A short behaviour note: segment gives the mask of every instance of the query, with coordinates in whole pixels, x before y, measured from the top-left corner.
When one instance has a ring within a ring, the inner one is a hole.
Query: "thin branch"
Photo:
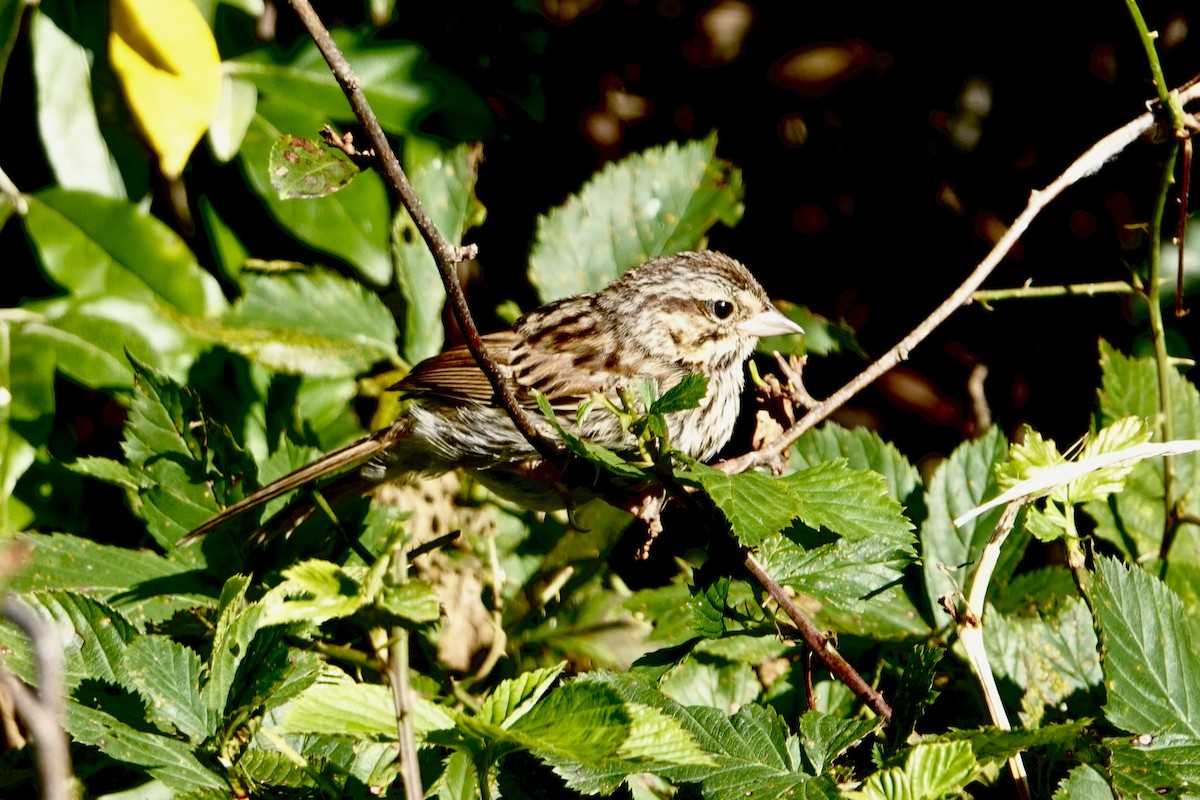
[[[409,631],[398,625],[393,628],[387,651],[387,674],[393,697],[399,748],[399,764],[406,800],[423,800],[424,795],[419,766],[413,722],[413,692],[409,678]],[[398,541],[392,551],[391,577],[394,583],[400,584],[408,580],[408,561],[402,546]]]
[[[307,0],[290,0],[294,9],[322,54],[346,96],[356,116],[362,124],[371,145],[379,155],[377,165],[386,182],[399,198],[423,237],[437,265],[453,315],[463,334],[466,346],[488,379],[498,399],[518,430],[545,459],[557,463],[563,459],[558,447],[538,431],[530,417],[519,404],[502,371],[487,351],[469,311],[456,269],[457,264],[476,255],[478,249],[473,245],[459,247],[449,242],[436,227],[414,191],[361,88],[361,82]]]
[[[1155,114],[1148,111],[1100,140],[1076,160],[1056,179],[1041,191],[1034,190],[1026,207],[985,258],[956,290],[910,333],[869,367],[812,409],[794,425],[762,449],[714,465],[726,472],[739,472],[768,463],[784,452],[804,433],[826,419],[852,397],[907,358],[910,352],[960,307],[969,302],[973,295],[1046,206],[1067,188],[1096,172],[1156,124]],[[1200,84],[1193,84],[1171,95],[1182,105],[1200,97]]]
[[[805,643],[829,668],[832,673],[867,703],[870,708],[886,720],[892,719],[892,709],[880,693],[863,679],[829,642],[828,638],[818,630],[796,605],[792,599],[756,559],[749,549],[742,549],[744,566],[764,588],[793,622]]]
[[[55,629],[23,601],[13,595],[3,600],[3,616],[21,628],[31,643],[37,671],[38,690],[36,695],[0,663],[0,681],[11,693],[15,706],[32,734],[36,752],[36,763],[43,800],[68,800],[72,795],[73,774],[67,738],[61,724],[64,705],[62,652]]]
[[[974,292],[969,302],[986,306],[993,302],[1012,299],[1025,299],[1070,296],[1094,296],[1102,294],[1133,294],[1139,292],[1130,282],[1117,280],[1076,284],[1037,286],[1027,284],[1022,286],[996,289],[981,289]]]
[[[1158,193],[1150,225],[1149,272],[1146,299],[1148,318],[1155,355],[1155,363],[1158,392],[1158,414],[1157,425],[1160,440],[1166,442],[1174,441],[1174,412],[1170,388],[1170,373],[1175,369],[1170,363],[1166,345],[1166,334],[1161,301],[1161,234],[1167,201],[1174,178],[1175,167],[1180,146],[1178,141],[1172,143],[1164,164]],[[1176,471],[1174,458],[1168,454],[1163,457],[1164,515],[1165,522],[1159,553],[1163,570],[1167,569],[1169,552],[1173,544],[1178,526],[1175,520]]]

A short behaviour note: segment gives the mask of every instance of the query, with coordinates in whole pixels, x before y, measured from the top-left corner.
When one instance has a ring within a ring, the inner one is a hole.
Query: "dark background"
[[[735,229],[715,228],[710,244],[745,261],[774,295],[807,304],[816,312],[852,322],[867,353],[877,357],[925,317],[986,254],[997,229],[1021,212],[1032,189],[1045,186],[1096,140],[1141,113],[1156,95],[1140,41],[1123,2],[932,3],[928,4],[611,2],[544,5],[555,21],[529,23],[545,36],[543,51],[534,53],[511,14],[462,13],[445,29],[445,19],[411,20],[432,33],[426,41],[442,63],[455,63],[452,53],[484,52],[490,70],[461,60],[456,65],[479,86],[502,86],[498,65],[533,64],[545,95],[545,121],[530,121],[513,102],[497,102],[508,137],[488,142],[478,190],[490,215],[479,235],[484,275],[473,294],[484,308],[495,286],[509,292],[533,234],[534,214],[560,203],[606,160],[656,144],[719,132],[719,153],[743,169],[746,189],[744,220]],[[1120,298],[1101,297],[1008,301],[987,312],[976,305],[962,310],[914,354],[905,373],[860,395],[846,420],[871,423],[915,460],[948,450],[974,429],[965,382],[974,362],[988,366],[987,397],[997,422],[1010,431],[1026,420],[1066,445],[1085,432],[1098,383],[1097,339],[1104,336],[1128,352],[1145,329]],[[1145,261],[1146,238],[1134,225],[1149,218],[1166,148],[1141,143],[1050,206],[988,283],[990,287],[1122,279]],[[1179,85],[1200,70],[1200,33],[1185,33],[1200,21],[1179,2],[1142,4],[1149,28],[1168,32],[1160,41],[1168,81]],[[786,85],[775,66],[791,54],[822,44],[848,56],[849,68],[824,85]],[[705,16],[720,4],[748,10],[753,20],[738,55],[725,63],[711,57],[700,29]],[[616,125],[616,141],[592,136],[596,117],[614,127],[604,96],[615,89],[645,100],[644,117]],[[851,356],[812,361],[806,377],[813,394],[829,393],[864,365]],[[949,130],[972,119],[960,106],[968,82],[990,96],[990,112],[976,121],[978,141],[957,146]],[[807,133],[802,143],[784,141],[785,119],[802,119]],[[1185,341],[1196,341],[1195,318],[1177,325]]]
[[[561,0],[511,3],[476,2],[404,3],[380,36],[416,39],[487,98],[496,115],[497,132],[486,140],[478,190],[489,220],[471,236],[482,248],[470,295],[484,328],[498,325],[489,310],[511,296],[527,309],[537,304],[522,275],[537,215],[562,202],[607,161],[655,145],[719,133],[719,154],[744,170],[745,218],[735,229],[715,228],[710,244],[746,262],[772,293],[853,325],[868,356],[877,357],[916,325],[969,273],[1035,188],[1043,187],[1096,140],[1144,111],[1155,93],[1142,47],[1123,2],[887,3],[681,2],[677,0]],[[962,309],[898,370],[858,397],[839,419],[873,426],[914,460],[945,453],[976,430],[965,383],[976,362],[989,367],[986,396],[997,423],[1012,433],[1026,420],[1065,446],[1085,432],[1098,381],[1097,340],[1104,336],[1126,352],[1144,345],[1145,322],[1119,297],[1011,301]],[[1146,260],[1146,236],[1136,226],[1149,218],[1166,148],[1142,142],[1051,205],[987,284],[992,287],[1122,279]],[[32,191],[51,179],[27,142],[34,134],[27,45],[23,36],[9,63],[3,92],[9,117],[0,128],[6,169],[20,187]],[[1200,71],[1200,35],[1193,3],[1142,3],[1149,27],[1158,31],[1168,81],[1178,86]],[[8,301],[56,293],[38,277],[17,224],[0,232],[0,252],[15,279],[2,289]],[[805,377],[814,395],[828,394],[865,365],[857,355],[812,360]],[[732,51],[722,52],[703,31],[722,14],[750,23]],[[201,150],[184,177],[193,200],[210,180],[227,180],[233,167],[206,166]],[[312,261],[329,260],[285,240],[248,244],[253,252]],[[328,24],[361,23],[364,3],[318,3]],[[276,36],[285,43],[303,35],[288,6],[280,3]],[[1177,351],[1197,341],[1196,316],[1175,322]],[[964,87],[988,99],[986,113],[965,112]],[[812,81],[814,58],[822,53],[843,64]],[[809,64],[809,80],[786,79],[788,64]],[[205,258],[206,241],[195,235],[191,245]],[[154,210],[169,221],[170,210],[160,197]],[[82,398],[84,407],[104,408],[108,401]],[[978,138],[965,140],[954,132],[974,127]]]

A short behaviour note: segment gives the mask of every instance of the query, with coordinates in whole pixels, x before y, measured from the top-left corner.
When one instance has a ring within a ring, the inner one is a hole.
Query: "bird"
[[[707,376],[707,391],[697,406],[665,416],[671,447],[699,461],[711,460],[728,441],[739,413],[747,361],[761,336],[803,334],[803,329],[776,308],[746,266],[718,251],[691,251],[656,257],[625,272],[605,289],[553,301],[524,315],[508,329],[482,336],[483,344],[541,433],[552,441],[561,439],[553,425],[538,412],[537,395],[547,398],[560,426],[584,440],[627,455],[636,449],[634,440],[615,414],[594,407],[580,419],[579,408],[597,393],[616,400],[620,389],[635,390],[648,381],[660,395],[692,373]],[[392,425],[316,460],[233,503],[180,540],[187,545],[261,504],[334,473],[346,473],[320,489],[332,505],[409,474],[435,475],[461,468],[500,494],[533,509],[563,508],[569,501],[556,476],[508,416],[486,376],[465,346],[458,345],[419,363],[393,388],[410,400],[407,409]],[[307,516],[295,514],[291,529]]]

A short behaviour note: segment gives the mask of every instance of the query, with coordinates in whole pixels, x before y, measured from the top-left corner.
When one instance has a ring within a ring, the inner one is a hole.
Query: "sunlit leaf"
[[[285,200],[320,197],[332,194],[347,185],[359,172],[358,168],[344,156],[316,141],[291,134],[285,134],[272,146],[268,165],[271,183],[280,198]]]
[[[127,100],[158,159],[162,173],[171,179],[180,175],[193,149],[215,116],[221,92],[221,66],[216,44],[207,23],[190,0],[111,0],[110,5],[109,55],[114,70],[121,81]]]
[[[562,206],[540,218],[530,262],[529,275],[543,303],[585,291],[599,291],[628,269],[659,255],[701,248],[707,231],[719,221],[729,226],[741,218],[741,171],[715,156],[716,136],[702,140],[653,148],[606,166]]]

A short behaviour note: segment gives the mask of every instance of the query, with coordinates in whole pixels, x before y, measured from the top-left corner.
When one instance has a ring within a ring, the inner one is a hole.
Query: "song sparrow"
[[[552,427],[537,411],[534,390],[548,398],[564,426],[583,438],[617,451],[630,450],[633,442],[612,413],[594,409],[577,425],[578,406],[595,391],[615,398],[618,388],[636,389],[642,381],[653,381],[661,394],[692,372],[708,376],[708,390],[698,407],[666,416],[672,446],[701,461],[711,458],[728,440],[739,411],[745,363],[760,337],[804,332],[771,304],[763,289],[742,264],[721,252],[688,252],[657,258],[630,270],[603,291],[561,299],[526,314],[511,329],[483,336],[485,346],[509,378],[518,397],[547,436],[557,438]],[[412,399],[406,414],[388,428],[326,456],[235,503],[187,536],[192,540],[249,509],[328,474],[356,466],[356,470],[323,490],[332,503],[347,495],[359,495],[384,482],[408,473],[438,474],[460,467],[473,472],[482,482],[531,507],[562,507],[561,490],[534,476],[540,459],[495,399],[493,389],[465,347],[459,346],[419,363],[395,388]]]

